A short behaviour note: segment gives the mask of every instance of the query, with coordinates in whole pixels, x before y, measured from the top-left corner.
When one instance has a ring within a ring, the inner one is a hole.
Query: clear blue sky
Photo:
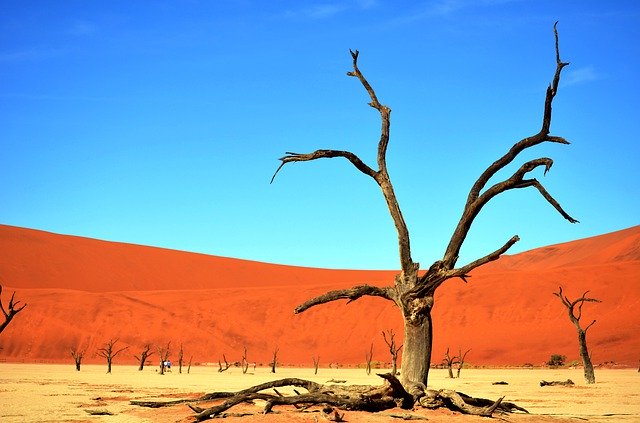
[[[413,257],[425,267],[440,258],[459,217],[469,189],[479,174],[518,140],[539,131],[545,90],[555,69],[552,23],[559,19],[561,56],[572,64],[566,68],[554,106],[552,133],[569,139],[572,145],[545,144],[532,149],[500,177],[507,178],[525,159],[552,156],[556,164],[545,177],[540,169],[533,174],[580,224],[569,224],[533,189],[510,191],[483,209],[462,250],[460,265],[496,249],[516,233],[522,238],[509,253],[626,228],[640,223],[639,155],[640,113],[640,1],[566,1],[452,0],[401,2],[374,0],[346,1],[1,1],[0,10],[0,223],[75,235],[277,263],[319,267],[389,269],[398,267],[397,236],[378,187],[344,160],[337,159],[287,165],[270,186],[269,181],[285,151],[310,152],[318,148],[350,150],[374,167],[380,119],[357,80],[344,75],[352,66],[348,49],[360,49],[360,68],[393,114],[388,166],[412,237]]]

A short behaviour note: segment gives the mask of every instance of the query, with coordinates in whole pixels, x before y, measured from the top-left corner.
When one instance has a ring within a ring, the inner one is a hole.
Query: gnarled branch
[[[27,304],[23,304],[22,306],[18,307],[19,301],[15,301],[15,292],[12,293],[10,300],[8,304],[7,309],[4,308],[1,297],[2,291],[2,285],[0,285],[0,309],[4,316],[4,321],[0,325],[0,333],[4,330],[15,316],[15,315],[21,311],[25,308]]]
[[[297,314],[301,313],[314,306],[341,299],[349,299],[348,303],[356,300],[363,296],[376,296],[390,300],[394,300],[391,290],[393,288],[385,287],[379,287],[368,285],[361,285],[346,289],[331,291],[309,300],[295,308],[294,312]]]
[[[582,316],[582,308],[585,302],[601,302],[600,300],[593,298],[586,297],[589,291],[585,291],[583,295],[579,298],[573,301],[569,300],[569,298],[563,294],[562,288],[560,285],[559,291],[553,294],[558,297],[559,297],[563,304],[567,309],[568,314],[570,319],[579,330],[582,330],[580,326],[580,320]],[[583,331],[586,332],[595,322],[595,320],[589,324]],[[575,310],[577,305],[577,311]]]
[[[389,141],[391,109],[380,103],[373,89],[360,70],[357,63],[359,52],[350,50],[353,61],[353,71],[347,72],[348,76],[357,77],[371,98],[369,105],[379,111],[381,122],[381,129],[377,155],[378,171],[365,164],[355,153],[339,150],[317,150],[311,153],[294,153],[288,152],[284,157],[280,158],[281,163],[271,179],[271,183],[285,164],[293,162],[311,161],[323,158],[331,158],[342,157],[350,161],[358,170],[374,179],[381,189],[398,234],[399,252],[401,268],[406,274],[417,271],[411,257],[409,233],[397,200],[386,166],[386,153]]]
[[[467,235],[473,221],[483,206],[491,199],[497,195],[510,189],[531,186],[536,187],[547,201],[551,203],[560,213],[563,217],[573,223],[578,222],[562,210],[557,201],[551,197],[537,180],[524,180],[523,175],[539,166],[544,165],[546,174],[552,164],[551,159],[545,158],[536,159],[526,163],[508,179],[493,186],[481,194],[482,190],[490,179],[499,171],[503,169],[517,157],[524,150],[544,142],[550,142],[568,144],[568,141],[561,137],[549,135],[552,112],[552,103],[558,89],[562,69],[569,64],[560,60],[557,26],[557,21],[554,28],[556,59],[556,68],[552,82],[549,86],[546,93],[542,127],[537,134],[523,139],[518,142],[503,156],[490,165],[480,176],[471,188],[460,220],[451,238],[442,261],[447,269],[452,269],[455,265],[462,245]]]

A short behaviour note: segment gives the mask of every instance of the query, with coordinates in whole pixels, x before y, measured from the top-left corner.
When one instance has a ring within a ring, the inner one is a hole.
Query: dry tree
[[[6,328],[14,317],[21,311],[26,307],[26,303],[19,307],[18,308],[19,301],[15,301],[15,291],[11,296],[10,300],[7,306],[6,310],[3,305],[1,296],[2,292],[2,285],[0,285],[0,308],[4,316],[4,321],[0,323],[0,333]]]
[[[559,287],[559,291],[553,294],[561,299],[561,301],[567,310],[569,318],[576,328],[578,336],[579,352],[583,363],[585,380],[589,384],[595,383],[595,376],[592,362],[587,348],[586,335],[587,331],[596,321],[595,319],[583,329],[580,323],[580,319],[582,318],[582,308],[585,302],[601,302],[600,300],[587,297],[588,291],[587,291],[579,298],[573,301],[563,294],[562,287]]]
[[[271,182],[286,164],[336,158],[346,159],[360,172],[372,179],[379,187],[397,232],[400,272],[396,275],[392,284],[384,287],[362,284],[350,288],[331,291],[309,300],[295,308],[295,313],[301,313],[313,307],[342,299],[352,302],[364,296],[380,297],[396,304],[402,316],[404,325],[404,347],[401,366],[401,379],[406,388],[427,386],[432,348],[432,319],[431,315],[436,290],[449,279],[459,278],[466,282],[473,270],[485,264],[498,259],[518,241],[519,237],[515,235],[494,251],[463,265],[458,265],[460,251],[472,225],[482,209],[497,196],[512,190],[534,187],[550,205],[563,217],[573,224],[578,221],[569,215],[536,178],[528,176],[530,172],[543,167],[545,175],[551,168],[553,163],[552,158],[542,157],[524,162],[513,174],[505,179],[494,182],[498,173],[512,163],[524,151],[546,142],[561,144],[570,144],[564,137],[551,135],[552,103],[557,93],[562,69],[569,64],[561,61],[556,25],[554,25],[556,69],[553,78],[546,91],[541,127],[537,132],[518,141],[502,156],[487,167],[473,184],[469,192],[460,218],[441,259],[437,260],[424,271],[412,256],[409,231],[404,219],[387,166],[387,150],[390,139],[391,109],[380,101],[375,91],[359,68],[359,51],[351,51],[353,70],[346,75],[356,78],[364,88],[370,100],[369,105],[379,113],[381,128],[377,148],[377,167],[372,167],[351,151],[322,149],[307,153],[288,152],[280,159],[281,163],[272,177]]]

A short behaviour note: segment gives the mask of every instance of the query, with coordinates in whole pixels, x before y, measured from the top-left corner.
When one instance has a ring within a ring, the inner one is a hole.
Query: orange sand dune
[[[86,362],[100,361],[94,352],[111,338],[119,338],[119,345],[129,347],[115,362],[132,363],[144,344],[160,345],[172,342],[175,362],[179,344],[184,344],[185,358],[193,357],[193,362],[216,362],[224,353],[231,362],[240,360],[243,347],[247,347],[250,361],[267,364],[276,345],[279,349],[278,361],[284,364],[311,365],[312,357],[318,355],[323,366],[333,362],[351,366],[363,362],[370,343],[374,343],[374,359],[387,362],[389,355],[379,332],[392,328],[401,333],[401,317],[391,302],[376,298],[364,298],[350,304],[340,301],[311,309],[301,315],[293,315],[293,308],[308,298],[331,289],[346,288],[360,283],[391,284],[394,272],[314,269],[284,266],[96,240],[0,225],[0,277],[5,287],[5,305],[10,291],[28,305],[0,336],[0,360],[70,362],[70,347],[87,348]],[[578,358],[576,333],[554,292],[561,283],[571,298],[588,291],[603,303],[588,303],[584,308],[584,322],[598,319],[587,335],[595,364],[611,361],[636,366],[640,342],[640,225],[623,231],[552,246],[505,257],[474,272],[466,285],[460,280],[450,280],[438,290],[434,312],[434,354],[431,362],[438,362],[447,347],[471,349],[466,361],[479,365],[503,365],[542,364],[552,354],[565,354],[570,360]]]

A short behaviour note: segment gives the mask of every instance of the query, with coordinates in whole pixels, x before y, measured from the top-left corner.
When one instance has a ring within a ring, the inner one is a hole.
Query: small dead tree
[[[145,365],[148,364],[148,359],[152,354],[153,356],[153,351],[151,351],[151,346],[150,344],[146,344],[141,352],[139,356],[135,355],[134,356],[139,363],[139,367],[138,370],[141,371],[143,370]]]
[[[157,350],[160,357],[160,375],[164,375],[166,371],[170,369],[171,364],[169,360],[170,354],[170,342],[168,342],[166,346],[167,347],[157,346]]]
[[[373,343],[371,343],[369,352],[366,355],[366,369],[367,375],[370,375],[371,373],[372,367],[371,362],[372,364],[373,350]]]
[[[128,346],[116,350],[115,345],[118,341],[117,337],[116,340],[112,339],[107,342],[104,347],[98,349],[98,355],[106,359],[107,363],[107,373],[110,374],[112,369],[112,362],[115,357],[120,353],[128,349]]]
[[[314,368],[314,374],[316,374],[317,376],[319,365],[319,356],[314,356],[312,357]]]
[[[389,329],[391,330],[381,332],[383,337],[383,338],[388,347],[391,356],[392,370],[392,375],[397,375],[397,362],[399,351],[402,349],[403,345],[398,346],[396,345],[395,336],[393,329]]]
[[[79,371],[81,370],[81,363],[85,353],[84,349],[75,348],[71,348],[71,355],[74,360],[76,370]]]
[[[560,59],[557,25],[554,25],[555,51],[555,73],[546,91],[541,123],[538,131],[514,143],[503,156],[494,161],[484,170],[473,184],[467,196],[461,216],[450,238],[441,258],[422,271],[412,255],[409,230],[403,216],[387,167],[387,151],[390,139],[391,109],[379,101],[378,96],[359,68],[359,50],[351,51],[352,69],[347,75],[359,81],[369,97],[369,105],[379,113],[381,127],[377,148],[377,165],[372,167],[355,154],[346,150],[319,149],[309,153],[286,152],[272,178],[272,182],[285,165],[290,163],[339,158],[348,160],[358,171],[371,178],[379,187],[397,232],[400,271],[386,287],[364,284],[328,292],[306,301],[294,309],[294,313],[301,313],[313,307],[342,299],[352,302],[364,296],[380,297],[395,303],[403,319],[404,329],[402,363],[402,382],[406,387],[427,386],[432,349],[432,312],[436,290],[449,279],[459,278],[466,282],[471,272],[488,263],[498,259],[520,240],[516,234],[494,251],[460,266],[458,261],[462,247],[476,218],[484,207],[501,194],[525,188],[535,188],[550,205],[569,222],[576,223],[576,219],[570,216],[536,178],[529,176],[532,171],[542,168],[546,174],[554,164],[551,158],[542,157],[523,162],[514,173],[502,180],[497,180],[499,172],[504,170],[524,152],[542,143],[570,144],[564,137],[551,135],[552,103],[558,91],[561,72],[568,64]],[[410,162],[409,166],[425,166],[426,160]]]
[[[567,310],[569,318],[576,328],[578,335],[579,351],[583,364],[585,381],[589,384],[595,383],[595,378],[593,366],[588,351],[586,339],[586,332],[596,321],[595,319],[588,325],[584,329],[581,327],[580,320],[582,316],[582,308],[585,302],[601,302],[600,300],[587,297],[588,291],[587,291],[579,298],[573,301],[569,300],[563,293],[561,285],[558,292],[553,294],[561,299],[561,301]]]
[[[457,357],[458,358],[457,371],[456,377],[459,378],[460,376],[461,371],[464,365],[464,362],[467,355],[471,350],[471,349],[468,350],[463,354],[461,349],[459,349],[459,353]]]
[[[447,365],[448,373],[448,377],[450,378],[454,378],[453,371],[452,369],[454,364],[458,363],[458,357],[456,356],[451,357],[449,354],[449,348],[447,348],[443,360],[443,364]]]
[[[225,354],[223,354],[223,359],[225,364],[223,368],[223,366],[220,360],[218,360],[219,367],[218,372],[222,373],[230,368],[230,365],[226,358]]]
[[[179,374],[183,373],[182,372],[183,362],[184,351],[183,350],[183,345],[181,342],[179,352],[178,351],[178,356]]]
[[[247,357],[247,348],[245,345],[243,348],[242,363],[241,361],[242,373],[245,374],[246,374],[248,370],[249,364]]]
[[[7,306],[6,310],[3,305],[1,296],[2,292],[2,285],[0,285],[0,308],[4,316],[4,321],[0,323],[0,333],[6,328],[14,317],[21,311],[25,308],[27,304],[23,304],[22,306],[18,307],[19,301],[15,301],[15,291],[11,296],[10,300]]]
[[[191,365],[192,363],[192,358],[194,357],[190,356],[187,369],[187,374],[191,373],[190,372]]]
[[[277,358],[279,350],[279,348],[280,347],[276,346],[273,352],[272,358],[273,357],[271,364],[271,373],[276,373]]]

